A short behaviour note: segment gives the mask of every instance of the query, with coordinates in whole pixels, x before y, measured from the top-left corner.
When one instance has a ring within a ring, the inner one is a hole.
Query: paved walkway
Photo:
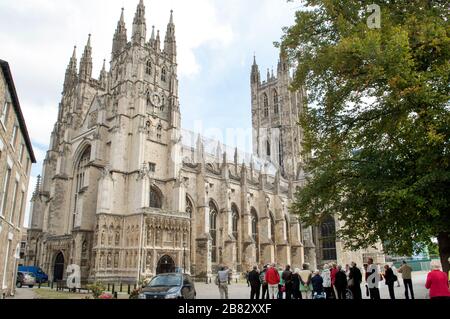
[[[413,275],[413,282],[415,297],[417,299],[428,299],[428,291],[425,287],[427,272],[415,272]],[[197,297],[199,299],[215,299],[220,297],[218,289],[214,284],[196,283]],[[249,299],[250,295],[250,288],[245,284],[233,284],[229,286],[229,297],[233,299]],[[395,293],[397,299],[405,299],[403,282],[400,277],[401,287],[397,287],[395,283]],[[389,299],[389,293],[387,287],[384,282],[380,282],[380,294],[382,299]],[[370,299],[365,294],[365,288],[363,284],[361,287],[364,299]]]

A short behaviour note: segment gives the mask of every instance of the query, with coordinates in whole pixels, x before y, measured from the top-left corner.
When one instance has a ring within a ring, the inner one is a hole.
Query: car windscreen
[[[152,280],[148,286],[149,287],[173,287],[180,286],[181,284],[182,277],[180,276],[172,275],[174,276],[158,276],[152,279]]]

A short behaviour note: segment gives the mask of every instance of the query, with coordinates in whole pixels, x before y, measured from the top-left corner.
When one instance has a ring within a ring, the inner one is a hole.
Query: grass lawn
[[[65,292],[48,289],[42,289],[34,288],[33,291],[39,299],[86,299],[84,298],[89,297],[93,298],[91,294],[79,293],[75,293]]]

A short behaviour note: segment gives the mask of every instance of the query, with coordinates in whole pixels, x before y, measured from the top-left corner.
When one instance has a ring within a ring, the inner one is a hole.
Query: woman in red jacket
[[[440,270],[440,262],[435,260],[431,261],[431,270],[428,274],[425,286],[429,291],[430,299],[450,299],[450,294],[447,274],[446,274]]]
[[[278,293],[278,285],[280,282],[280,277],[278,272],[276,268],[276,264],[272,264],[267,271],[265,275],[265,280],[268,284],[269,295],[269,299],[277,299]]]

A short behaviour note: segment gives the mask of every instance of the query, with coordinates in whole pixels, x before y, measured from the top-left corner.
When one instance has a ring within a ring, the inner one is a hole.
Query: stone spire
[[[167,26],[167,29],[165,37],[164,46],[164,51],[173,62],[176,62],[176,55],[177,53],[175,31],[175,26],[173,20],[173,10],[171,10],[169,22]]]
[[[260,81],[260,75],[259,68],[256,62],[256,57],[254,54],[254,57],[251,74],[251,83],[254,84],[258,84]]]
[[[92,69],[93,65],[92,60],[92,55],[91,38],[91,34],[89,34],[88,40],[83,53],[80,63],[80,71],[79,75],[81,80],[90,80],[92,75]]]
[[[152,31],[151,36],[149,42],[150,46],[153,48],[155,48],[155,41],[156,43],[155,34],[155,27],[153,24],[152,29]]]
[[[144,46],[146,38],[146,29],[145,12],[145,8],[143,0],[140,0],[139,4],[138,4],[133,23],[132,36],[132,43],[136,45],[139,45]]]
[[[107,80],[106,64],[106,60],[104,58],[102,69],[100,73],[99,80],[103,87],[106,88]]]
[[[66,70],[65,77],[63,93],[65,93],[72,88],[75,83],[76,83],[77,77],[77,65],[76,50],[76,46],[74,46],[72,57],[70,59],[68,66]]]
[[[160,32],[161,31],[157,30],[157,34],[155,44],[155,48],[156,50],[160,50],[160,46],[161,42],[160,37]]]
[[[112,52],[113,58],[117,57],[124,49],[126,47],[127,41],[127,30],[125,25],[124,16],[124,8],[122,8],[120,20],[118,22],[116,30],[114,36],[113,41]]]

